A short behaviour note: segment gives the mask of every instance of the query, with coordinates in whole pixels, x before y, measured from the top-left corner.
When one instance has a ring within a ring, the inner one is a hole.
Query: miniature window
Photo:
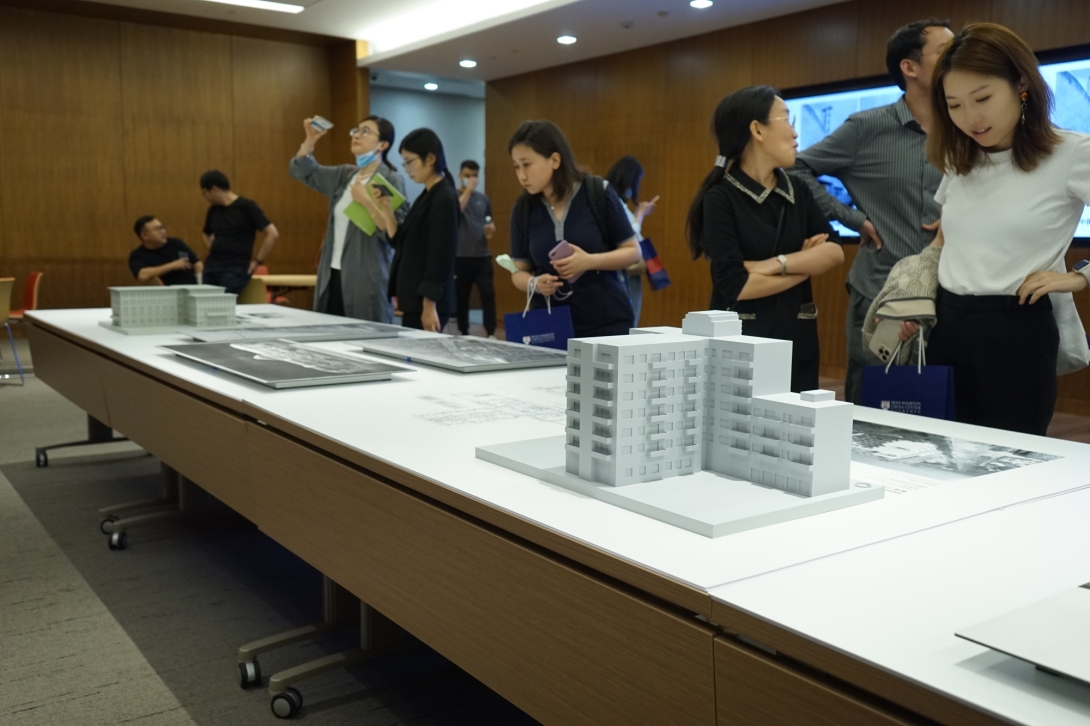
[[[640,453],[644,452],[646,447],[644,446],[646,445],[641,443],[637,445],[637,452]]]
[[[695,350],[688,350],[685,355],[686,359],[693,359],[696,357],[697,351]]]
[[[622,360],[623,364],[633,364],[634,362],[634,356],[624,356]]]
[[[714,348],[709,350],[709,357],[717,357],[717,353],[715,349]]]
[[[612,363],[612,356],[610,353],[602,352],[600,355],[602,362],[608,363]]]
[[[720,436],[719,439],[719,443],[725,444],[729,445],[730,441],[727,436]]]
[[[646,409],[644,408],[640,408],[638,412],[638,415],[642,417],[647,415],[646,414]]]
[[[740,352],[738,356],[738,360],[745,362],[751,362],[752,358],[750,352]]]
[[[642,353],[639,357],[639,362],[642,363],[646,363],[647,361],[647,355]]]
[[[633,396],[632,392],[624,392],[622,395],[622,400],[627,401],[631,401],[633,397]]]
[[[647,381],[647,373],[640,373],[640,375],[639,380],[642,382]]]
[[[672,470],[672,462],[665,462],[665,467],[666,471],[668,471]]]
[[[645,466],[640,466],[639,469],[639,474],[641,475],[645,475],[647,467]]]
[[[622,418],[627,419],[629,419],[633,417],[633,412],[630,410],[626,410],[622,412]]]
[[[631,383],[634,379],[634,375],[632,374],[624,374],[622,378],[622,382],[627,383]]]
[[[660,471],[660,467],[658,464],[655,464],[651,465],[651,472],[653,473],[657,473]]]
[[[621,449],[621,454],[631,454],[632,452],[632,448],[629,444],[629,446],[623,446]]]
[[[661,354],[657,353],[656,354],[652,354],[650,359],[652,363],[661,362]]]
[[[628,468],[626,469],[625,470],[625,477],[629,477],[633,476],[633,470],[632,468]]]
[[[814,423],[813,418],[804,416],[802,419],[802,425],[808,427],[813,427]]]
[[[581,366],[578,365],[570,366],[571,370],[571,375],[578,377],[581,375]]]
[[[631,437],[632,435],[632,429],[630,428],[626,428],[622,430],[622,437]]]
[[[644,426],[640,426],[642,427],[638,427],[637,432],[638,435],[645,435],[646,431],[646,427]]]

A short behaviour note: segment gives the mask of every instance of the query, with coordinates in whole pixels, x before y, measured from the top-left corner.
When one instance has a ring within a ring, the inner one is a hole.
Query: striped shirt
[[[928,162],[926,154],[926,137],[902,96],[896,103],[852,114],[844,123],[823,140],[800,152],[790,174],[809,186],[824,213],[857,232],[869,218],[884,244],[880,251],[872,245],[861,245],[848,276],[848,285],[871,300],[879,293],[893,265],[904,257],[920,253],[934,238],[936,233],[922,229],[922,225],[940,219],[941,208],[934,198],[943,174]],[[841,180],[858,209],[849,208],[830,195],[817,179],[817,175],[831,175]]]

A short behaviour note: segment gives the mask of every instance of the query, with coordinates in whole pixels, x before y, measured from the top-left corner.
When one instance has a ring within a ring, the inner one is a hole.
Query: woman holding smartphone
[[[626,335],[634,324],[633,310],[620,272],[641,260],[636,238],[617,192],[601,179],[582,172],[576,164],[573,152],[560,129],[548,120],[523,122],[508,144],[517,177],[524,190],[516,204],[511,221],[511,257],[519,271],[512,274],[512,284],[530,295],[533,309],[546,308],[546,297],[552,298],[549,304],[569,307],[575,336]]]
[[[626,156],[616,161],[605,176],[605,180],[615,189],[622,200],[626,214],[639,242],[643,242],[642,223],[647,216],[653,212],[659,199],[658,195],[649,201],[639,202],[639,191],[644,172],[642,166],[634,156]],[[641,255],[640,261],[625,270],[626,285],[629,298],[633,308],[635,323],[638,327],[642,307],[643,287],[643,276],[648,267]]]
[[[401,222],[391,210],[390,198],[375,186],[353,185],[353,196],[373,212],[377,224],[388,233],[395,252],[387,295],[396,299],[404,327],[441,332],[453,311],[454,289],[454,270],[461,210],[458,191],[448,168],[442,143],[432,129],[420,128],[409,133],[399,147],[404,167],[411,180],[426,187]]]
[[[351,221],[345,211],[353,201],[351,187],[353,182],[368,183],[377,172],[404,194],[404,181],[388,161],[387,155],[395,136],[394,126],[384,118],[370,115],[351,131],[351,148],[357,163],[334,166],[323,166],[314,159],[313,152],[318,141],[326,134],[327,122],[319,118],[305,119],[305,140],[288,168],[291,176],[311,188],[329,197],[329,217],[318,265],[314,304],[315,311],[386,323],[394,323],[394,312],[387,291],[393,252],[387,232],[382,227],[369,235]],[[408,212],[407,204],[393,214],[402,220]]]
[[[706,177],[693,202],[687,222],[690,247],[694,260],[706,255],[710,259],[713,290],[710,308],[738,311],[745,335],[789,340],[793,343],[791,391],[799,392],[818,388],[819,355],[816,312],[809,278],[826,272],[844,262],[840,244],[828,242],[832,230],[806,185],[794,185],[782,169],[793,166],[797,150],[797,136],[786,105],[775,89],[761,85],[733,92],[720,102],[712,119],[719,150],[713,170]]]

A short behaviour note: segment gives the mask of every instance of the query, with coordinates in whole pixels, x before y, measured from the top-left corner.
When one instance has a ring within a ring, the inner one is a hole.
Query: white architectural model
[[[723,311],[688,312],[681,328],[634,329],[633,335],[569,340],[566,445],[566,471],[587,480],[619,487],[695,473],[703,469],[812,498],[848,489],[853,405],[836,401],[831,391],[790,392],[791,342],[742,335],[737,313]]]
[[[235,295],[226,293],[223,287],[206,285],[110,287],[112,313],[111,320],[112,327],[126,329],[174,327],[180,325],[207,327],[231,325],[235,322]]]

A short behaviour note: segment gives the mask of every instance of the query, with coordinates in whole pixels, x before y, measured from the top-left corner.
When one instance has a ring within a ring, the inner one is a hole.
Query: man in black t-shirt
[[[129,258],[129,266],[135,278],[141,282],[158,279],[165,285],[197,284],[196,274],[201,274],[203,264],[190,248],[180,239],[167,237],[165,225],[152,215],[146,215],[137,219],[134,225],[134,231],[143,243],[131,252]]]
[[[229,180],[222,172],[213,170],[202,175],[200,181],[202,194],[210,204],[203,231],[204,239],[210,250],[203,279],[203,283],[224,286],[228,293],[239,294],[248,282],[255,269],[262,264],[277,242],[280,233],[254,201],[239,196],[230,190]],[[256,235],[259,231],[264,233],[264,239],[258,255],[251,260]]]

